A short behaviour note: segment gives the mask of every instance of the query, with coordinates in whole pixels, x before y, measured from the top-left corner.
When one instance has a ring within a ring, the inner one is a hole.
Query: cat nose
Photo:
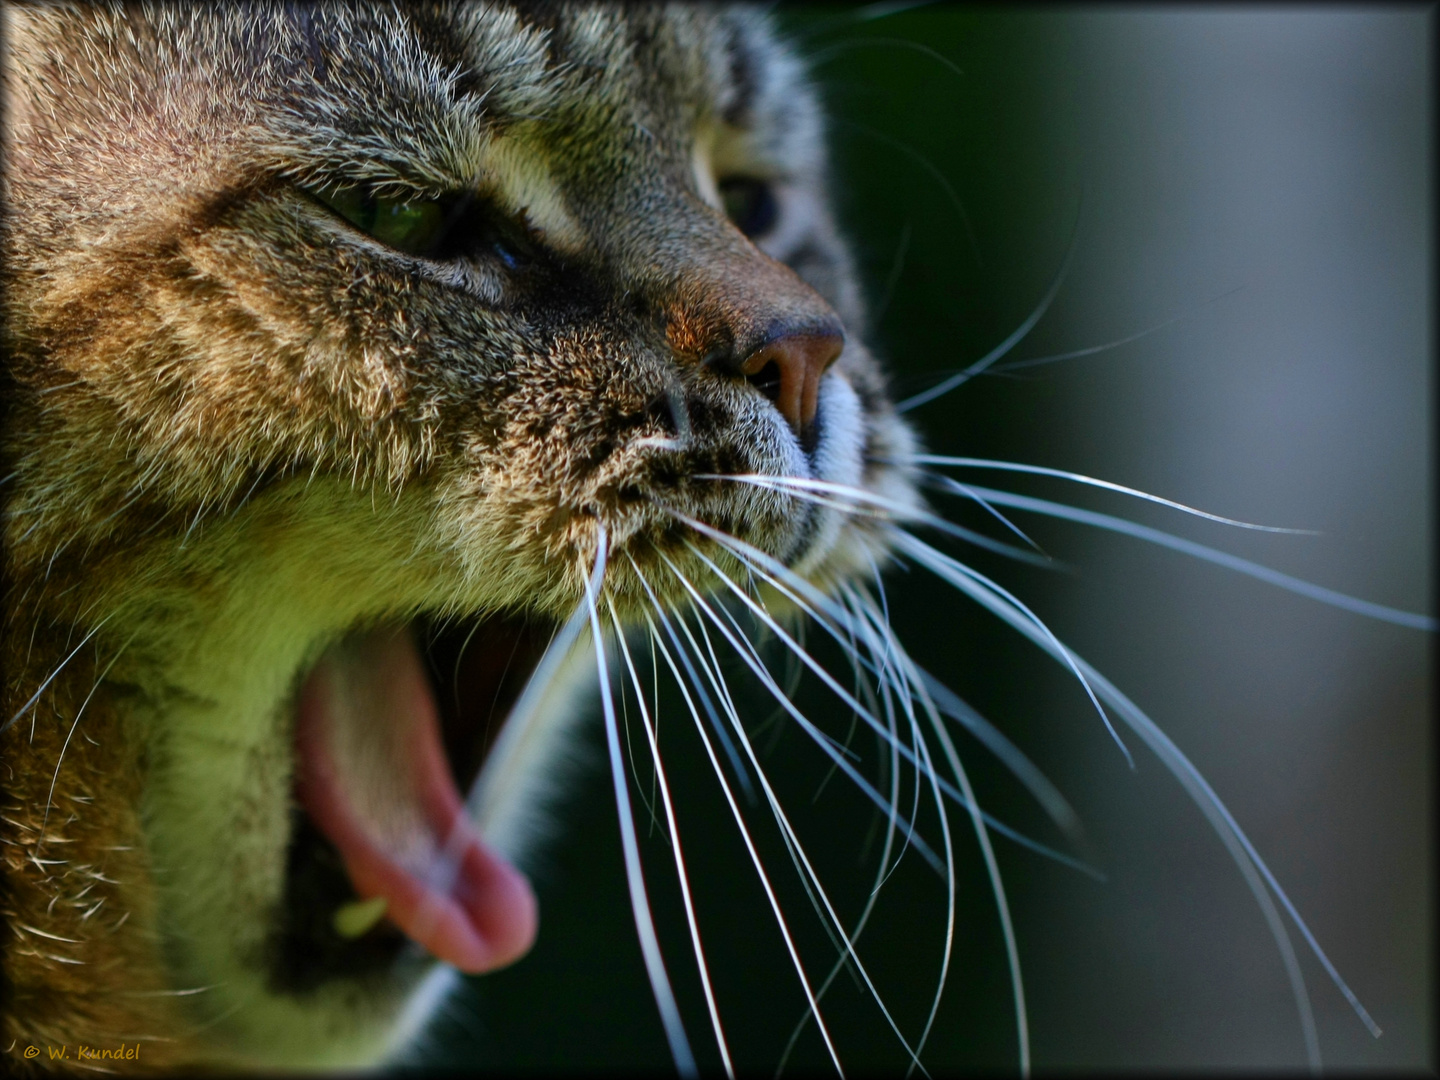
[[[739,364],[739,373],[771,400],[798,437],[812,424],[817,413],[819,380],[841,354],[844,344],[844,333],[838,318],[832,317],[805,323],[784,324],[772,330]]]
[[[637,297],[642,304],[655,303],[663,316],[665,337],[675,357],[731,380],[744,379],[767,397],[802,443],[813,432],[821,379],[842,353],[845,340],[843,324],[831,305],[790,267],[762,252],[728,223],[720,223],[709,208],[685,222],[688,248],[671,262],[654,262],[641,272],[646,276],[664,274]],[[669,236],[657,237],[653,249],[668,255],[675,247]]]

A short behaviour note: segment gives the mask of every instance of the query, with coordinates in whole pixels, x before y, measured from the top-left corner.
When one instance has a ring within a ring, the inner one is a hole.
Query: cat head
[[[502,855],[519,856],[535,784],[521,784],[481,840],[466,834],[448,885],[416,884],[458,812],[457,791],[490,752],[473,710],[454,715],[428,690],[411,623],[462,627],[484,657],[520,648],[531,664],[578,601],[602,542],[609,560],[603,595],[623,621],[739,574],[731,538],[823,586],[871,569],[887,548],[884,522],[818,492],[860,488],[895,507],[918,503],[900,459],[912,446],[864,342],[861,296],[829,206],[821,111],[801,68],[757,14],[692,7],[279,6],[8,10],[6,237],[8,620],[7,747],[22,779],[9,787],[12,847],[61,857],[12,865],[9,912],[48,943],[8,962],[20,1025],[50,1024],[59,1042],[154,1037],[159,1056],[280,1064],[362,1062],[395,1044],[422,1016],[426,966],[407,937],[472,971],[511,961],[534,935],[533,900]],[[402,934],[336,932],[335,907],[379,895]],[[528,666],[475,676],[485,702],[513,700]],[[48,701],[25,701],[57,669]],[[74,640],[88,659],[65,666]]]

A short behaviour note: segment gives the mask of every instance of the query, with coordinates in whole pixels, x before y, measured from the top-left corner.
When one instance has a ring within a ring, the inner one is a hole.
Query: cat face
[[[6,756],[22,779],[8,787],[10,869],[7,903],[34,935],[8,965],[17,1003],[11,1034],[47,1024],[55,1042],[156,1039],[153,1060],[346,1065],[373,1059],[414,1029],[439,991],[426,952],[479,972],[515,959],[535,934],[534,900],[516,870],[570,704],[561,677],[531,740],[493,732],[556,628],[575,608],[604,537],[607,605],[631,621],[736,565],[714,536],[732,536],[823,586],[870,567],[887,548],[884,523],[794,495],[759,476],[862,487],[892,505],[918,505],[909,476],[891,463],[913,449],[868,352],[852,269],[824,198],[825,165],[818,108],[801,72],[757,16],[697,9],[472,7],[402,10],[273,7],[12,12],[7,62],[6,283],[11,416],[7,425],[9,617]],[[469,656],[470,701],[434,695],[426,671],[446,649]],[[492,783],[481,835],[463,823],[459,793],[488,755]],[[26,701],[57,670],[46,700]]]

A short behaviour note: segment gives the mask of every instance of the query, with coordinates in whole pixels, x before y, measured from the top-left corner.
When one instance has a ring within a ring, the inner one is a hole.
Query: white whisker
[[[683,1076],[699,1076],[695,1061],[687,1039],[664,964],[652,919],[639,856],[638,841],[630,805],[626,775],[624,770],[596,599],[605,571],[608,540],[604,527],[598,526],[594,569],[586,580],[585,594],[594,649],[598,666],[598,677],[610,764],[621,831],[621,837],[632,909],[648,974],[677,1071]]]
[[[719,675],[719,664],[704,628],[703,620],[697,617],[697,625],[705,642],[712,662],[708,664],[689,628],[688,620],[680,617],[679,624],[687,639],[694,658],[704,672],[708,681],[717,688],[717,693],[729,701],[728,689],[724,689],[724,680]],[[837,941],[828,923],[807,877],[798,860],[790,838],[782,831],[782,837],[792,863],[824,930],[837,950],[843,953],[844,949]],[[748,746],[748,738],[740,729],[739,715],[731,703],[727,708],[727,716],[732,726],[737,729],[738,737]],[[672,563],[669,568],[677,578],[681,576]],[[773,799],[771,804],[772,816],[774,812]],[[755,761],[754,755],[750,754],[753,765]],[[696,611],[692,600],[691,609]]]
[[[1027,755],[996,727],[960,697],[912,660],[910,665],[939,711],[959,723],[1003,764],[1030,793],[1059,828],[1074,839],[1079,839],[1084,830],[1077,814],[1063,795]]]
[[[626,751],[630,766],[631,775],[635,778],[637,789],[640,785],[640,772],[635,760],[628,706],[628,699],[622,687],[620,697],[622,712],[621,718],[626,737]],[[653,797],[648,797],[642,789],[638,794],[649,816],[650,825],[647,835],[653,835],[658,819],[655,803]],[[638,696],[639,690],[637,685],[636,690]],[[642,711],[644,706],[641,701]]]
[[[755,761],[754,753],[749,753],[748,738],[743,732],[740,719],[722,675],[720,665],[702,618],[698,617],[698,611],[692,598],[691,609],[697,613],[697,627],[704,641],[709,658],[708,664],[688,624],[688,620],[682,619],[678,622],[690,645],[691,652],[719,696],[725,701],[727,716],[739,739],[745,744],[753,765]],[[790,856],[812,905],[820,918],[821,924],[839,951],[843,952],[843,948],[836,943],[808,881],[796,860],[795,852],[791,849]],[[691,584],[671,561],[661,554],[671,572],[690,592],[694,593]],[[791,841],[782,835],[788,849]]]
[[[1208,299],[1204,304],[1180,313],[1132,334],[1097,345],[1046,356],[1029,358],[996,365],[990,369],[989,374],[1009,373],[1014,371],[1097,355],[1145,338],[1201,311],[1207,306],[1241,291],[1242,286],[1236,286]]]
[[[798,838],[776,796],[743,728],[735,716],[734,721],[736,737],[745,751],[792,855],[803,869],[802,877],[808,877],[840,937],[845,943],[844,949],[857,969],[885,1018],[911,1058],[913,1064],[919,1066],[919,1060],[895,1022],[853,946]],[[729,634],[718,616],[694,586],[670,563],[670,568],[690,594],[692,601],[728,639]],[[818,1009],[818,1003],[812,999],[812,1008]],[[953,859],[946,862],[953,870]]]
[[[962,495],[974,502],[1041,555],[1046,554],[1034,540],[994,506],[971,487],[950,478],[926,471],[924,475],[929,478],[940,481],[950,492]]]
[[[1037,766],[993,724],[946,686],[907,657],[907,667],[918,675],[930,698],[940,712],[957,721],[1004,765],[1026,788],[1060,829],[1074,840],[1083,839],[1083,826],[1074,809]],[[888,604],[884,585],[878,565],[867,555],[880,605],[878,612],[873,611],[874,604],[865,589],[851,586],[863,606],[869,606],[887,636],[891,636]]]
[[[1111,722],[1109,717],[1079,666],[1069,659],[1069,652],[1037,615],[1007,590],[984,575],[901,530],[897,530],[895,545],[939,576],[974,599],[986,591],[1000,597],[1015,610],[1020,612],[1054,645],[1058,655],[1066,658],[1067,664],[1086,692],[1112,738],[1123,753],[1130,768],[1135,769],[1133,757]]]
[[[95,680],[91,689],[77,711],[58,756],[47,798],[41,829],[41,838],[39,842],[43,842],[44,829],[48,821],[48,814],[53,805],[54,792],[63,760],[69,744],[88,705],[110,671],[128,646],[137,635],[133,633],[119,649]]]
[[[724,1035],[703,949],[680,842],[678,827],[658,745],[658,735],[647,708],[639,679],[621,626],[612,601],[607,599],[611,621],[626,667],[637,696],[642,720],[653,758],[655,780],[659,790],[669,831],[676,869],[692,943],[714,1033],[727,1077],[734,1078],[734,1069]]]
[[[894,676],[900,684],[899,699],[911,726],[912,738],[918,757],[923,760],[935,799],[945,844],[947,908],[945,940],[941,967],[930,1011],[915,1050],[917,1057],[928,1038],[938,1012],[953,953],[956,900],[956,886],[953,846],[948,817],[927,744],[919,728],[911,705],[915,699],[904,672],[897,669]],[[898,656],[898,645],[887,625],[872,621],[873,609],[861,608],[855,612],[860,633],[876,662],[889,670]],[[854,593],[842,585],[842,591],[853,603]],[[966,791],[974,806],[973,793]]]
[[[1273,891],[1322,967],[1373,1036],[1378,1037],[1381,1030],[1348,987],[1281,886],[1222,801],[1191,762],[1145,713],[1089,663],[1070,652],[1059,650],[1021,614],[994,596],[977,595],[975,599],[1057,659],[1067,657],[1082,668],[1091,682],[1127,724],[1157,756],[1182,785],[1226,847],[1266,919],[1291,984],[1312,1069],[1320,1066],[1318,1039],[1302,973],[1288,933],[1269,895]]]
[[[1060,469],[987,459],[924,454],[918,454],[902,459],[906,463],[939,465],[954,467],[998,470],[1054,477],[1123,494],[1182,512],[1189,515],[1247,530],[1292,535],[1321,535],[1315,530],[1268,526],[1238,520],[1209,512],[1175,501],[1120,484]],[[928,473],[952,490],[971,496],[973,489],[940,474]]]
[[[986,866],[1006,947],[1016,1019],[1021,1075],[1028,1075],[1030,1067],[1028,1016],[1018,951],[1018,944],[1002,878],[987,831],[986,822],[953,742],[908,656],[892,634],[886,634],[886,642],[909,685],[918,691],[918,699],[928,716],[956,780],[968,802],[973,826]],[[882,634],[888,627],[871,605],[861,605],[867,623]],[[938,994],[921,1041],[922,1046],[933,1025],[939,1002]]]
[[[825,481],[760,474],[700,474],[695,478],[737,482],[782,493],[794,498],[844,513],[925,525],[969,543],[1022,562],[1049,567],[1058,566],[1052,558],[997,540],[954,523],[920,508],[893,500],[864,489]]]
[[[892,741],[887,744],[884,740],[879,740],[881,746],[889,751],[891,788],[890,809],[886,816],[887,824],[883,846],[877,865],[876,876],[854,928],[848,937],[852,949],[859,940],[878,901],[880,891],[892,870],[890,861],[897,829],[897,814],[895,808],[898,804],[900,771],[898,753],[895,746],[894,716],[886,688],[886,713],[891,726]],[[776,1077],[780,1075],[812,1014],[808,1009],[797,1022],[776,1067]],[[816,993],[817,1000],[822,998],[846,964],[849,954],[840,956]]]
[[[747,799],[753,805],[756,801],[754,791],[740,757],[722,723],[709,694],[696,676],[688,653],[683,650],[669,618],[657,597],[651,594],[650,598],[658,616],[689,675],[702,708],[718,738]],[[642,583],[646,584],[642,573],[632,557],[626,554],[635,573]]]
[[[652,641],[649,654],[652,662],[652,677],[651,684],[654,700],[648,714],[649,719],[658,747],[658,742],[660,723],[659,673],[657,656]],[[652,780],[651,801],[654,802],[656,785],[658,781],[658,774],[652,774]],[[637,684],[637,695],[641,695],[643,705],[643,696]]]
[[[1328,605],[1393,624],[1430,632],[1440,629],[1440,619],[1394,608],[1357,598],[1303,580],[1240,557],[1152,528],[1109,515],[1023,495],[976,487],[991,502],[1114,531],[1166,547],[1227,568]]]
[[[935,679],[922,671],[922,675],[940,710],[960,722],[1015,774],[1063,831],[1077,837],[1082,831],[1077,816],[1064,798],[1033,763],[996,728]],[[820,625],[828,629],[828,623],[786,585],[806,593],[808,599],[825,608],[832,621],[844,620],[848,615],[812,585],[764,553],[701,522],[686,518],[686,523],[731,549],[733,554],[752,563],[762,561],[787,580],[784,584],[757,566],[751,565],[752,573],[760,573],[770,584],[809,614]],[[883,598],[883,589],[878,566],[871,560],[872,573]],[[1104,880],[1104,875],[1085,865],[1073,863],[1098,880]],[[990,826],[1006,836],[1004,826],[987,816]],[[882,672],[876,671],[877,678],[883,678]],[[906,692],[897,686],[898,694]],[[883,620],[888,627],[888,614]]]
[[[846,634],[849,645],[845,646],[853,677],[851,693],[858,698],[864,696],[872,714],[878,713],[877,703],[874,699],[874,694],[865,677],[866,669],[858,654],[858,646],[851,628],[848,624],[841,628]],[[850,715],[850,723],[840,749],[847,752],[859,725],[859,716],[852,711]],[[821,781],[812,797],[812,804],[818,803],[820,797],[837,771],[836,767],[832,764]]]
[[[653,621],[647,613],[647,621],[654,644],[660,651],[680,688],[712,767],[767,898],[807,1000],[816,1013],[818,1027],[836,1070],[843,1076],[843,1070],[829,1033],[820,1016],[813,992],[775,894],[753,841],[709,737],[686,687],[686,682],[669,651],[660,637]],[[637,577],[663,622],[665,618],[663,609],[645,577],[635,565]]]
[[[894,808],[835,748],[833,739],[818,729],[793,703],[776,682],[762,661],[741,635],[737,637],[722,625],[717,624],[732,646],[781,706],[858,787],[869,798],[880,808],[889,811]],[[861,716],[874,729],[883,733],[884,729],[854,698],[837,685],[789,635],[784,633],[758,605],[755,609],[787,646],[809,666],[813,666]],[[943,873],[942,864],[933,851],[919,836],[914,836],[912,843],[937,873]],[[913,762],[913,754],[906,746],[900,752]],[[913,825],[907,820],[905,826],[913,831]],[[727,577],[722,580],[734,587]]]
[[[1076,251],[1081,217],[1078,208],[1076,219],[1065,258],[1040,302],[1027,318],[1008,336],[992,350],[960,372],[944,380],[937,385],[897,403],[896,412],[903,413],[942,396],[983,372],[1007,354],[1037,325],[1055,299],[1064,281]]]
[[[82,639],[41,684],[25,704],[0,727],[0,734],[7,730],[38,702],[39,698],[50,684],[81,649],[109,621],[109,615],[99,621]]]
[[[883,739],[888,741],[908,763],[918,765],[914,752],[899,741],[847,692],[796,642],[783,631],[763,607],[739,590],[699,549],[691,545],[692,553],[708,565],[721,579],[786,646],[794,657],[817,673],[832,691]],[[829,598],[763,553],[701,522],[676,514],[678,518],[724,545],[735,544],[732,554],[748,551],[776,567],[793,583],[808,594],[812,594],[836,622],[842,623],[850,617]],[[1084,862],[1038,842],[986,813],[983,819],[995,832],[1046,857],[1077,870],[1096,880],[1105,881],[1105,875]],[[828,753],[832,740],[795,711],[787,695],[777,687],[756,656],[753,663],[738,644],[736,649],[757,674],[776,699]],[[878,793],[847,764],[842,769],[865,794],[883,808],[886,804]],[[920,852],[938,873],[942,869],[933,851],[916,835],[912,840]],[[757,565],[754,570],[784,594],[789,595],[807,611],[812,610]],[[940,777],[939,782],[948,797],[964,806],[968,805],[961,792]],[[815,616],[815,620],[844,646],[844,641],[827,621]]]

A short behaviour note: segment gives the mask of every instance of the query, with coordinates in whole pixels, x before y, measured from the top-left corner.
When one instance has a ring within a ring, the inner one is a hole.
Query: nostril
[[[797,436],[801,436],[814,420],[818,406],[818,390],[820,379],[843,351],[844,338],[837,325],[827,325],[817,331],[788,334],[773,338],[751,354],[741,366],[741,373],[773,402]]]
[[[767,363],[756,373],[745,375],[746,380],[772,402],[778,404],[781,394],[782,382],[781,365],[772,359]]]

